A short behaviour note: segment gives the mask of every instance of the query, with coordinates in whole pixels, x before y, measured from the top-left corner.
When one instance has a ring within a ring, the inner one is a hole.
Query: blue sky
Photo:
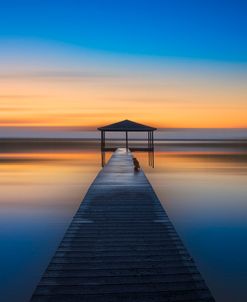
[[[13,130],[28,127],[36,131],[37,127],[48,129],[55,127],[70,129],[94,129],[101,125],[125,119],[133,120],[160,128],[246,128],[247,114],[247,89],[246,85],[247,73],[247,1],[191,0],[178,1],[136,0],[26,0],[0,1],[0,127]]]
[[[224,1],[212,0],[202,1],[198,0],[190,1],[125,0],[124,1],[110,0],[71,1],[43,0],[1,1],[0,0],[0,39],[39,39],[47,41],[55,41],[99,51],[103,51],[124,54],[144,55],[164,57],[198,59],[228,62],[247,63],[247,1]]]

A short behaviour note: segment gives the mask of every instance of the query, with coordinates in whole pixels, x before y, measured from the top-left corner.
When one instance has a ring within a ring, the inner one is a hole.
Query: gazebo
[[[106,145],[106,132],[124,132],[125,134],[125,144],[126,150],[129,149],[129,144],[128,133],[131,132],[146,132],[147,134],[147,146],[143,148],[130,148],[131,151],[148,151],[150,156],[150,153],[154,151],[154,131],[158,129],[145,125],[128,120],[125,120],[105,126],[98,128],[99,131],[101,131],[101,142],[102,162],[102,166],[104,166],[105,157],[104,156],[104,152],[109,151],[113,151],[116,149],[114,148],[107,148]],[[153,161],[149,155],[149,161],[150,165],[154,165]]]

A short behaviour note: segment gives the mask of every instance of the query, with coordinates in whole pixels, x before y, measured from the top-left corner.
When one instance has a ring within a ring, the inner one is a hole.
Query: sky
[[[67,1],[60,0],[4,1],[0,0],[0,128],[4,130],[26,128],[89,130],[105,124],[125,119],[129,119],[163,128],[247,128],[247,1],[197,1],[147,1],[143,0],[107,1],[102,0],[80,1],[73,0]]]

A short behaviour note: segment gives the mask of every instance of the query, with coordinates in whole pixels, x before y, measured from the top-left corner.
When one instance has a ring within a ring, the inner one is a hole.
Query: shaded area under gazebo
[[[115,151],[118,147],[107,147],[106,144],[106,133],[109,132],[124,132],[125,134],[125,145],[126,149],[130,149],[132,151],[144,151],[148,152],[149,156],[149,165],[153,167],[154,167],[154,131],[158,129],[145,125],[128,120],[125,120],[105,126],[98,128],[99,131],[101,131],[101,142],[102,162],[102,166],[106,165],[105,164],[105,152],[111,152]],[[128,137],[129,132],[142,132],[147,133],[147,139],[146,137],[147,142],[146,146],[142,147],[129,147],[129,135]]]

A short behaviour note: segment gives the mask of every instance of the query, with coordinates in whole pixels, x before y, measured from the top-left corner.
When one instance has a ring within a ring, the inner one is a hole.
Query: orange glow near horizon
[[[118,65],[111,62],[110,67],[106,67],[108,63],[103,60],[99,63],[92,61],[88,62],[79,58],[79,68],[71,63],[72,67],[68,64],[63,67],[62,61],[51,66],[47,65],[40,67],[31,65],[23,66],[12,66],[10,71],[1,71],[0,78],[1,93],[0,98],[0,127],[63,127],[67,128],[74,127],[90,129],[122,120],[128,119],[162,128],[247,128],[247,90],[244,79],[245,74],[231,74],[231,69],[214,74],[214,70],[208,72],[209,67],[191,69],[189,64],[179,70],[179,63],[162,67],[158,66],[157,62],[153,65],[131,64],[131,62],[126,66],[122,63]],[[77,74],[82,71],[86,74]]]

